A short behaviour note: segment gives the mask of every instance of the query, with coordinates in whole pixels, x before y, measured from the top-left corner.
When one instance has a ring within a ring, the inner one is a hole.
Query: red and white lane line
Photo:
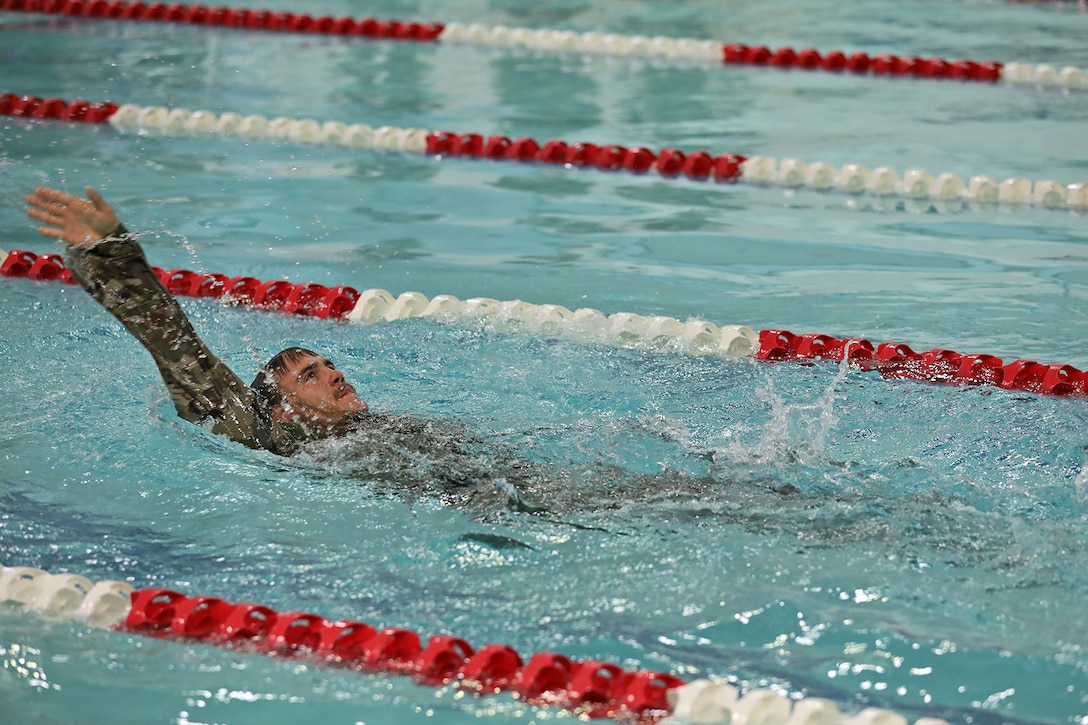
[[[281,117],[271,119],[258,115],[129,104],[74,102],[8,93],[0,95],[0,114],[31,118],[109,124],[120,133],[192,134],[243,139],[259,139],[304,144],[317,144],[448,157],[549,164],[642,174],[653,172],[662,177],[749,183],[923,201],[960,202],[1081,211],[1088,209],[1088,183],[1011,177],[1000,180],[980,173],[966,180],[949,172],[934,174],[923,169],[909,169],[901,174],[886,165],[871,170],[858,162],[837,166],[825,161],[807,162],[797,159],[665,149],[655,151],[645,147],[536,139],[385,126]]]
[[[662,58],[712,64],[762,66],[890,78],[922,78],[1049,87],[1077,90],[1088,87],[1088,75],[1075,66],[937,58],[888,54],[872,56],[863,52],[821,51],[812,48],[770,47],[733,42],[725,44],[714,40],[523,28],[478,24],[420,22],[330,16],[215,6],[97,0],[0,0],[0,10],[103,19],[188,24],[209,27],[224,27],[260,31],[334,35],[411,41],[456,43],[505,48],[522,48],[538,52]]]
[[[396,627],[378,628],[366,622],[325,619],[319,615],[295,611],[282,613],[260,604],[230,602],[214,596],[192,596],[162,588],[137,589],[122,581],[93,582],[78,574],[51,574],[35,567],[0,567],[0,605],[20,607],[24,612],[57,621],[74,621],[142,636],[207,644],[261,655],[374,674],[407,676],[423,687],[455,687],[474,696],[507,695],[533,706],[564,710],[581,719],[610,718],[622,723],[662,723],[720,725],[743,722],[765,725],[906,725],[907,719],[891,711],[871,707],[851,716],[841,713],[833,702],[816,698],[791,699],[770,690],[754,689],[742,695],[730,684],[703,679],[687,682],[669,673],[625,669],[601,660],[574,660],[560,653],[536,653],[524,658],[509,645],[489,644],[476,648],[460,637],[438,633],[425,641],[414,631]],[[948,725],[941,720],[922,718],[916,725]]]
[[[745,325],[719,325],[699,319],[683,321],[667,316],[644,316],[629,312],[606,314],[588,307],[574,311],[560,305],[497,300],[479,297],[462,300],[450,295],[437,295],[429,299],[419,292],[405,292],[396,297],[383,289],[370,289],[361,293],[350,287],[292,283],[285,280],[262,281],[255,278],[154,268],[166,289],[178,296],[206,297],[263,310],[353,322],[371,323],[421,317],[456,323],[488,324],[496,329],[526,330],[549,336],[627,348],[732,359],[750,357],[763,361],[822,360],[847,364],[865,370],[875,370],[885,378],[957,385],[988,385],[1037,394],[1088,398],[1088,373],[1068,365],[1020,359],[1007,363],[992,355],[959,353],[945,348],[918,352],[902,342],[877,344],[858,338],[841,339],[821,334],[796,335],[786,330],[770,329],[757,332]],[[75,283],[59,255],[15,250],[0,255],[0,276]]]
[[[233,277],[217,273],[204,274],[182,269],[169,270],[153,267],[166,289],[176,296],[212,298],[255,309],[367,324],[419,317],[455,322],[486,323],[498,329],[522,329],[578,341],[654,351],[737,358],[752,356],[759,347],[759,334],[750,327],[739,325],[718,325],[702,320],[681,321],[671,317],[619,312],[608,315],[591,308],[572,310],[557,304],[532,304],[519,300],[503,301],[482,297],[461,300],[454,296],[442,294],[429,298],[419,292],[405,292],[396,297],[381,288],[360,292],[351,287],[292,283],[285,280],[262,281],[248,276]],[[58,254],[39,254],[24,250],[0,251],[0,276],[75,284],[70,272]]]

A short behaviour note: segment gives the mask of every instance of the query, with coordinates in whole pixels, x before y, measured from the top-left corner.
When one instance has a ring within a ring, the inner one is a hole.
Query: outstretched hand
[[[86,187],[87,199],[82,199],[58,190],[43,187],[35,190],[34,194],[27,198],[29,216],[43,223],[39,230],[42,235],[62,239],[74,247],[89,248],[117,229],[120,223],[112,208],[97,191],[90,187]]]

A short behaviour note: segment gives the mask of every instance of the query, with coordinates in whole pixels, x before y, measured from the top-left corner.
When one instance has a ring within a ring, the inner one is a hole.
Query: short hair
[[[306,357],[318,357],[317,353],[301,347],[291,347],[283,350],[272,357],[260,370],[250,386],[258,399],[270,408],[284,401],[279,383],[279,379],[289,366]]]

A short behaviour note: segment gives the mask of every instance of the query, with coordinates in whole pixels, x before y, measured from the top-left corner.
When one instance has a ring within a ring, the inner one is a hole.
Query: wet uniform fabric
[[[121,226],[107,238],[90,248],[69,247],[65,258],[73,275],[87,292],[120,321],[152,356],[180,416],[193,423],[211,423],[212,431],[251,448],[265,449],[280,455],[292,455],[307,438],[299,426],[276,421],[256,394],[225,364],[208,349],[175,299],[164,287],[134,238]]]
[[[68,247],[66,258],[70,269],[83,288],[107,310],[142,344],[152,357],[181,418],[195,424],[210,425],[212,431],[251,448],[267,450],[277,455],[292,456],[304,448],[318,461],[334,461],[334,467],[353,477],[377,482],[386,481],[409,493],[437,492],[454,505],[482,498],[494,505],[496,496],[506,506],[523,507],[513,483],[524,485],[532,478],[535,465],[481,449],[480,440],[462,425],[452,421],[429,421],[408,414],[358,413],[331,429],[309,430],[298,424],[275,420],[266,402],[208,349],[175,298],[165,288],[133,236],[122,225],[107,238],[90,248]]]

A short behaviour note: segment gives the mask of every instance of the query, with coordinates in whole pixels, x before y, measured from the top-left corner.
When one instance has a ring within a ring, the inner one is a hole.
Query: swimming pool
[[[414,629],[695,677],[710,676],[836,702],[846,712],[870,705],[957,722],[1076,722],[1088,714],[1088,632],[1079,611],[1087,589],[1084,400],[893,380],[831,364],[771,364],[589,344],[533,331],[418,319],[368,326],[261,313],[196,299],[183,301],[205,339],[245,376],[285,344],[307,344],[337,361],[375,406],[463,424],[486,439],[479,456],[515,455],[561,471],[541,492],[554,516],[516,514],[492,502],[452,502],[421,477],[390,484],[335,450],[287,461],[227,444],[177,420],[146,355],[81,291],[63,285],[0,280],[3,452],[0,564],[33,566]],[[1,247],[54,251],[25,221],[22,199],[34,185],[99,186],[142,240],[153,264],[272,279],[540,303],[891,341],[1088,367],[1084,213],[1028,205],[923,203],[908,199],[415,155],[262,140],[122,134],[109,127],[0,118]],[[1078,183],[1087,177],[1083,125],[1088,93],[1036,87],[868,77],[441,43],[427,45],[0,12],[5,92],[300,118],[850,163]],[[531,722],[563,716],[500,696],[482,699],[298,662],[43,621],[10,607],[0,610],[0,705],[32,722]],[[1074,4],[856,2],[830,11],[824,3],[483,3],[311,2],[305,12],[712,39],[752,43],[1088,67],[1087,16]]]

